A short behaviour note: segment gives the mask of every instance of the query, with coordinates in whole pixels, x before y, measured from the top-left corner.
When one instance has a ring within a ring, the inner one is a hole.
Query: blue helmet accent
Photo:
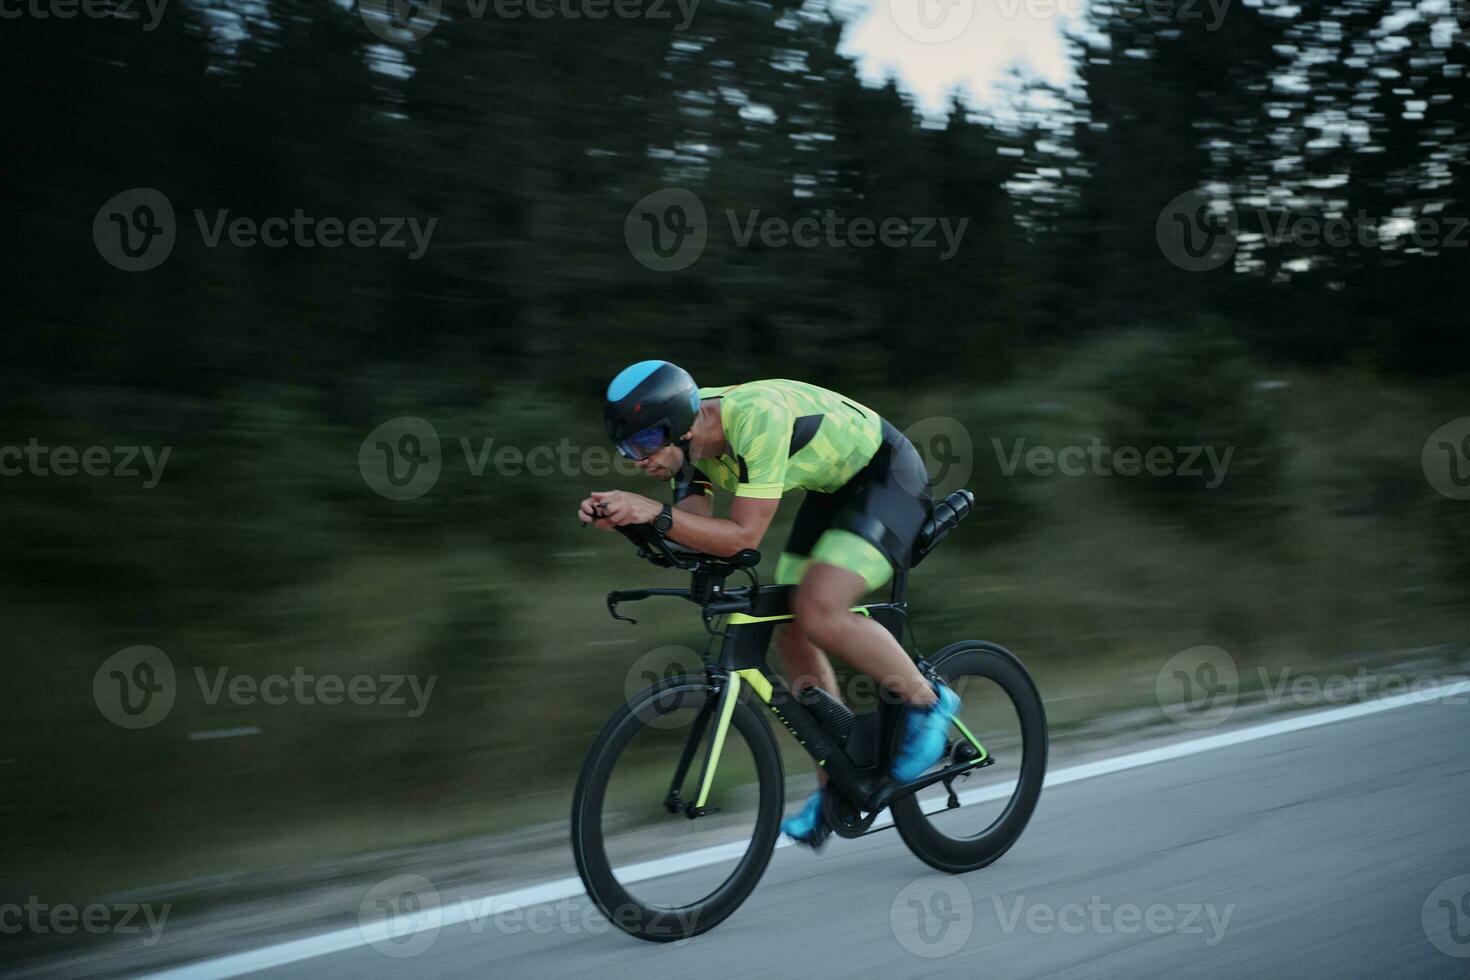
[[[633,391],[639,384],[668,362],[663,360],[645,360],[634,364],[621,371],[609,384],[606,397],[607,401],[612,402],[620,401]]]

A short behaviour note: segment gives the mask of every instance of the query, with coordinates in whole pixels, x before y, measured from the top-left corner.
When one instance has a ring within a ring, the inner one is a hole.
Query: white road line
[[[1319,711],[1299,713],[1283,719],[1055,770],[1048,773],[1044,786],[1052,787],[1384,712],[1409,705],[1441,701],[1470,692],[1469,679],[1426,690]],[[211,980],[234,977],[389,940],[401,942],[408,934],[401,918],[351,927],[245,952],[215,958],[149,975],[152,980]],[[508,911],[582,895],[584,889],[578,877],[568,877],[516,890],[441,905],[437,918],[419,913],[423,923],[416,931],[453,926]],[[734,860],[744,854],[744,841],[704,848],[665,858],[641,862],[620,869],[620,880],[630,883]],[[1008,796],[1009,786],[1004,783],[958,794],[963,805]],[[888,812],[872,825],[877,828],[891,824]],[[777,845],[778,849],[793,843],[783,837]]]
[[[187,738],[191,741],[214,740],[241,737],[260,734],[261,728],[254,726],[215,730],[190,732]]]

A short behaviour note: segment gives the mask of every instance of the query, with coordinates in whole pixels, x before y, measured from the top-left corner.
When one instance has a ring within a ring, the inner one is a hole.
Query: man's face
[[[677,473],[683,462],[683,454],[677,446],[671,444],[642,460],[633,460],[634,465],[651,477],[660,480],[672,479]]]

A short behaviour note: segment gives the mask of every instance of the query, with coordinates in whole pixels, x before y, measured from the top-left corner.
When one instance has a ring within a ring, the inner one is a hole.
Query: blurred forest
[[[825,2],[704,0],[686,31],[666,21],[474,18],[456,1],[422,40],[393,44],[370,31],[354,6],[318,0],[173,2],[151,32],[126,19],[8,19],[0,36],[5,118],[1,443],[172,446],[157,489],[117,479],[0,479],[0,619],[8,639],[2,828],[8,888],[96,890],[560,819],[582,749],[616,702],[637,651],[700,640],[698,623],[669,609],[634,630],[605,618],[603,592],[655,580],[615,539],[577,530],[571,514],[585,489],[637,485],[626,476],[476,477],[451,460],[459,441],[601,446],[597,399],[612,372],[641,357],[669,357],[709,384],[790,375],[848,392],[905,426],[935,414],[960,419],[973,438],[982,511],[913,582],[921,640],[982,633],[1022,652],[1050,692],[1084,664],[1131,665],[1149,697],[1156,667],[1182,646],[1216,642],[1248,662],[1465,640],[1470,505],[1436,494],[1419,467],[1425,436],[1465,408],[1470,230],[1452,231],[1470,212],[1470,24],[1462,0],[1336,0],[1233,4],[1219,27],[1098,1],[1070,41],[1076,84],[1058,90],[1014,78],[1004,104],[925,119],[897,86],[866,87],[839,48],[844,24]],[[179,670],[411,672],[439,677],[432,708],[417,720],[376,707],[211,707],[185,689],[168,722],[136,733],[112,726],[91,702],[92,674],[110,653],[137,643],[165,649]],[[1123,445],[1234,445],[1237,465],[1217,493],[1190,484],[1004,477],[992,462],[991,439],[1083,444],[1095,435]],[[777,214],[968,217],[959,255],[942,263],[934,249],[741,247],[723,227],[725,211]],[[313,215],[438,218],[424,257],[382,248],[205,248],[192,211],[263,217]],[[432,420],[447,450],[443,476],[421,499],[392,502],[363,485],[357,448],[375,425],[405,414]],[[102,259],[90,233],[102,203],[134,186],[160,189],[178,211],[178,244],[158,269],[127,274]],[[712,216],[708,248],[690,268],[661,274],[630,255],[623,224],[636,201],[669,186],[694,191]],[[1238,220],[1234,256],[1213,271],[1187,272],[1161,250],[1159,221],[1172,200],[1194,189]],[[1270,237],[1282,216],[1347,216],[1369,214],[1382,239],[1336,247]],[[189,741],[188,732],[257,725],[253,738]],[[1426,218],[1444,229],[1434,242],[1403,231]]]

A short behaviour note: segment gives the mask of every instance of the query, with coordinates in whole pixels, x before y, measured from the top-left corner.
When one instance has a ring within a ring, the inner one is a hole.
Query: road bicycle
[[[645,524],[617,528],[655,565],[691,574],[690,587],[616,590],[606,596],[614,620],[637,622],[618,612],[619,604],[656,597],[679,597],[698,605],[708,636],[702,672],[672,670],[626,700],[596,736],[583,765],[573,799],[571,833],[576,866],[590,898],[609,921],[635,938],[666,942],[689,938],[716,927],[739,907],[762,877],[777,843],[786,796],[782,754],[764,714],[768,711],[828,776],[823,810],[836,835],[852,839],[887,828],[884,810],[913,854],[941,872],[962,873],[991,865],[1016,842],[1036,808],[1047,765],[1048,731],[1039,690],[1018,657],[996,644],[977,640],[953,642],[916,665],[931,681],[952,686],[963,698],[943,757],[931,770],[911,782],[897,783],[888,774],[903,720],[903,705],[878,684],[874,709],[858,714],[814,685],[793,691],[765,662],[774,627],[791,619],[792,586],[762,585],[754,570],[761,557],[754,549],[721,558],[682,549]],[[911,567],[919,564],[973,510],[974,495],[961,489],[934,506],[912,549]],[[872,617],[903,643],[907,617],[907,568],[896,572],[888,601],[854,607],[854,614]],[[739,572],[750,584],[727,587],[727,580]]]

